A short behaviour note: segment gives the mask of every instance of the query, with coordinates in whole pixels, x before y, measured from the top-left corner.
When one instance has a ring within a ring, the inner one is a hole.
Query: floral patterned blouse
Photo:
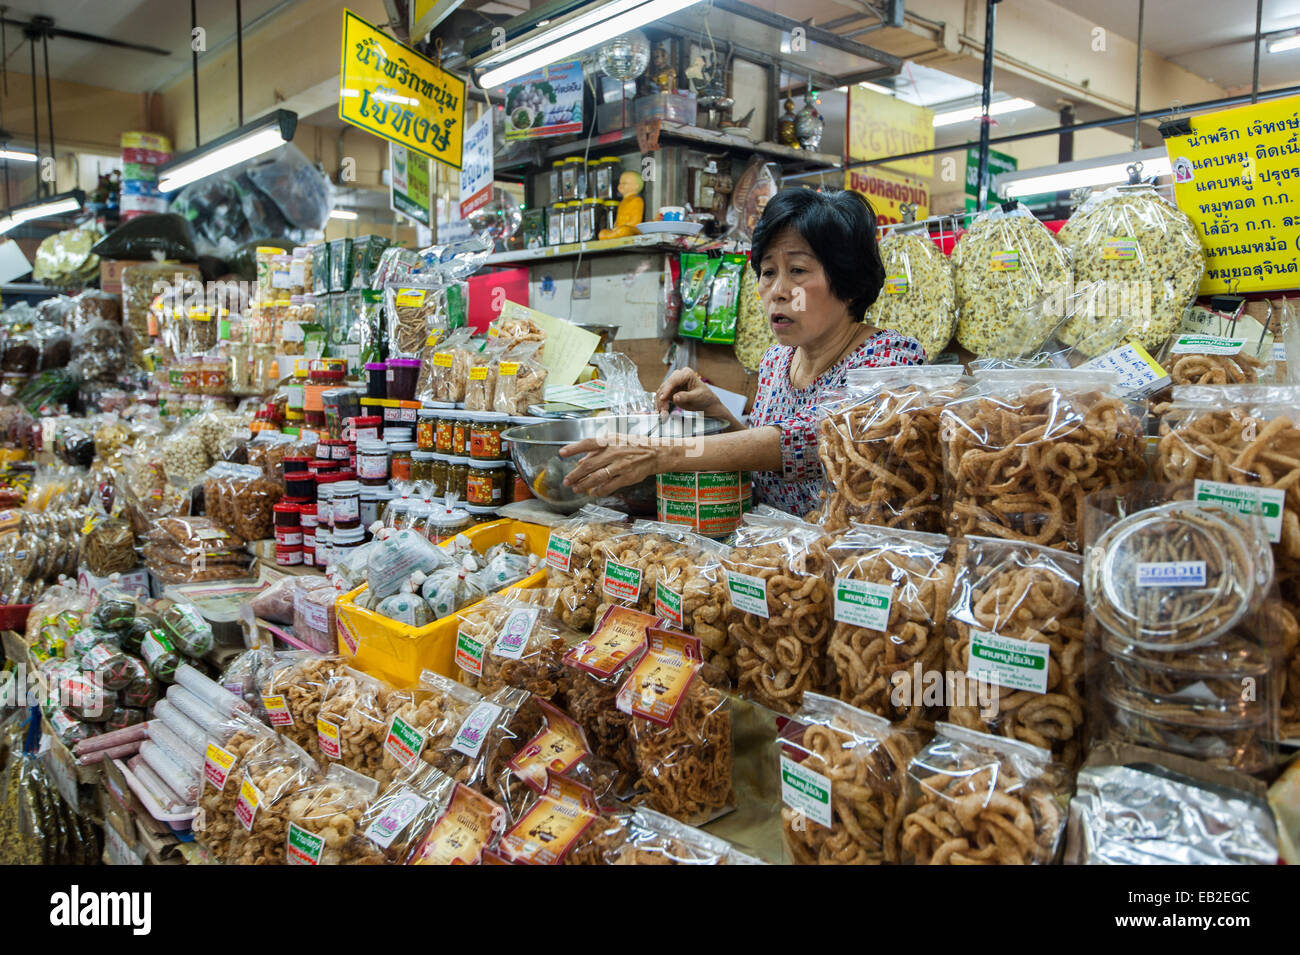
[[[817,447],[817,409],[824,393],[846,387],[848,370],[853,368],[918,365],[925,362],[925,351],[916,339],[884,330],[870,337],[805,389],[794,389],[790,379],[790,368],[795,348],[776,344],[767,350],[761,361],[756,399],[750,418],[750,427],[776,426],[781,430],[782,471],[754,472],[752,479],[755,501],[801,516],[821,505],[824,482]]]

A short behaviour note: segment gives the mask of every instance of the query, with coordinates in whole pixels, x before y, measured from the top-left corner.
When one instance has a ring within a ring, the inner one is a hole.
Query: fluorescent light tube
[[[297,115],[289,110],[277,110],[267,116],[237,129],[160,167],[158,185],[160,192],[168,193],[264,154],[291,140],[296,127]]]
[[[34,201],[14,208],[6,215],[0,218],[0,236],[26,222],[80,210],[84,203],[84,193],[79,190]]]
[[[343,220],[358,220],[358,213],[353,211],[336,209],[330,212],[329,218]]]
[[[936,114],[933,120],[933,126],[938,127],[958,123],[982,117],[982,107],[975,106]],[[1014,98],[991,103],[988,115],[993,116],[1029,109],[1036,106],[1035,102],[1022,98]]]
[[[617,15],[640,6],[646,0],[613,0],[603,5],[558,24],[555,28],[534,35],[529,39],[512,43],[508,39],[503,49],[488,56],[477,65],[481,68],[487,68],[509,61],[557,41],[563,37],[583,31]]]
[[[1000,191],[1007,199],[1050,192],[1066,192],[1076,188],[1099,186],[1117,183],[1126,183],[1128,179],[1127,168],[1134,160],[1130,159],[1091,167],[1026,177],[1007,182]],[[1171,166],[1167,156],[1159,156],[1143,160],[1142,178],[1171,175]]]
[[[498,56],[509,60],[480,74],[478,84],[483,89],[492,89],[549,64],[561,61],[623,33],[643,27],[694,4],[698,0],[651,0],[629,8],[630,0],[616,0],[587,16],[580,17],[544,34],[531,39],[514,50],[508,49]],[[575,32],[574,25],[582,20],[586,25]],[[614,9],[623,11],[611,15]]]
[[[5,147],[0,149],[0,160],[4,160],[26,162],[36,162],[38,156],[33,152],[29,152],[19,149]]]
[[[1268,53],[1282,53],[1300,48],[1300,33],[1279,39],[1268,42]]]

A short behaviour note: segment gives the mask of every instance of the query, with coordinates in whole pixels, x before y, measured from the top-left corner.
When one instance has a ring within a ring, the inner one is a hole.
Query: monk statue
[[[639,235],[638,225],[644,220],[644,200],[640,194],[644,184],[642,176],[634,170],[626,170],[621,174],[618,184],[618,191],[621,199],[618,205],[614,228],[599,230],[598,239],[608,239]]]

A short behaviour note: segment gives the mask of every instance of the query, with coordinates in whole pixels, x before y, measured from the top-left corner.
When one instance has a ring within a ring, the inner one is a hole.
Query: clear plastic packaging
[[[263,704],[268,716],[271,727],[309,753],[317,751],[317,719],[325,692],[335,674],[343,668],[342,658],[335,656],[322,656],[306,651],[288,651],[278,653],[267,682],[262,689]]]
[[[894,725],[881,716],[866,713],[838,700],[809,693],[798,713],[779,728],[777,737],[782,783],[782,834],[786,860],[794,865],[872,865],[901,863],[901,826],[907,811],[907,768],[921,747],[922,739],[919,730]]]
[[[387,714],[392,688],[381,681],[351,668],[345,666],[332,676],[322,698],[316,721],[317,737],[316,749],[325,765],[333,762],[380,780],[384,759],[384,743],[388,726]]]
[[[941,422],[945,483],[948,495],[950,536],[983,534],[1068,549],[1078,549],[1080,512],[1084,496],[1093,491],[1138,480],[1145,474],[1145,437],[1139,406],[1118,396],[1115,376],[1079,370],[1037,369],[1030,371],[987,371],[976,375],[974,384],[942,411]]]
[[[832,630],[830,586],[826,569],[826,539],[821,528],[762,505],[744,517],[735,534],[735,548],[722,559],[729,592],[728,632],[736,642],[737,692],[780,713],[793,713],[800,707],[804,691],[831,687],[833,676],[826,647]]]
[[[943,405],[960,395],[962,372],[960,366],[909,366],[896,368],[850,369],[845,391],[829,395],[819,407],[819,454],[829,495],[820,522],[830,530],[842,529],[852,521],[934,533],[943,527],[943,469],[940,439],[940,416]]]
[[[353,839],[370,804],[378,794],[378,785],[375,780],[336,765],[329,767],[324,780],[300,790],[290,800],[287,807],[286,860],[289,865],[345,865],[354,864],[364,857],[364,849]]]
[[[564,671],[563,659],[570,648],[582,639],[582,634],[565,626],[552,611],[558,593],[552,589],[534,589],[493,594],[459,616],[456,660],[459,670],[458,680],[487,694],[506,686],[527,690],[537,698],[563,704],[561,689]]]
[[[204,488],[205,509],[214,522],[246,540],[259,540],[274,537],[274,507],[283,494],[283,487],[278,481],[267,478],[260,467],[222,463],[211,468],[205,473]]]
[[[828,644],[838,698],[865,712],[910,725],[930,721],[939,708],[927,704],[924,689],[929,675],[943,669],[945,626],[955,573],[948,537],[856,524],[827,545],[834,626]]]
[[[931,362],[945,348],[952,337],[956,323],[956,298],[952,265],[931,238],[924,225],[894,229],[879,242],[879,250],[885,271],[884,287],[876,301],[867,311],[865,321],[869,324],[909,336],[920,342]]]
[[[542,343],[530,342],[515,345],[505,352],[498,362],[496,383],[491,410],[514,415],[526,414],[530,406],[543,402],[548,372],[545,366],[541,364]]]
[[[1082,558],[1073,554],[1030,544],[983,537],[969,537],[958,573],[948,614],[946,668],[952,676],[948,721],[966,728],[1020,740],[1052,752],[1055,759],[1072,768],[1082,761],[1086,712],[1084,595],[1081,582]]]
[[[904,860],[914,865],[1012,865],[1053,863],[1065,824],[1070,788],[1069,776],[1044,750],[1027,744],[971,731],[946,723],[938,723],[933,740],[912,760],[908,768],[909,813],[903,821],[902,842]]]
[[[369,804],[341,855],[352,865],[404,865],[439,816],[444,812],[456,784],[448,775],[431,766],[423,765],[402,779],[396,780]]]
[[[234,865],[281,865],[287,863],[289,851],[289,811],[295,802],[320,776],[319,768],[308,755],[292,744],[286,744],[255,758],[245,758],[236,782],[238,792],[234,809],[235,826],[225,862]]]
[[[417,398],[437,402],[464,402],[470,367],[478,353],[478,344],[471,341],[473,333],[470,328],[459,328],[452,331],[435,345],[425,349],[423,366],[417,388]]]
[[[553,527],[546,552],[548,587],[559,588],[560,592],[557,611],[565,624],[580,630],[588,630],[594,624],[603,596],[599,575],[603,570],[603,560],[595,548],[596,543],[620,532],[626,525],[627,517],[620,512],[587,504],[572,517]]]
[[[482,350],[472,362],[468,370],[464,406],[467,411],[490,411],[494,409],[494,404],[501,357],[509,346],[509,342],[500,338],[487,340]]]

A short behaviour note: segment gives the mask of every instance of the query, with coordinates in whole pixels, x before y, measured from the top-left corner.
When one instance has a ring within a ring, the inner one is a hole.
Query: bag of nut
[[[829,530],[843,529],[852,521],[934,533],[942,530],[943,461],[939,440],[940,414],[944,405],[960,393],[961,366],[907,366],[892,368],[850,369],[845,390],[830,395],[819,407],[819,454],[829,494],[819,522]]]
[[[999,865],[1050,864],[1054,859],[1065,824],[1070,788],[1069,775],[1063,767],[1053,762],[1048,751],[1026,743],[983,734],[946,723],[938,723],[935,738],[908,764],[908,811],[902,826],[903,861],[923,865]]]
[[[204,475],[204,495],[207,512],[214,522],[246,540],[260,540],[274,536],[274,507],[284,493],[279,480],[268,478],[259,467],[223,463],[213,466]]]
[[[941,713],[942,702],[924,697],[926,678],[943,670],[945,624],[955,571],[948,537],[856,524],[827,545],[834,626],[827,649],[835,671],[836,696],[858,709],[906,724],[927,723]]]
[[[698,639],[681,633],[653,628],[648,631],[646,650],[617,693],[617,707],[632,718],[630,735],[646,805],[690,825],[702,825],[734,808],[732,724],[729,699],[723,690],[726,678],[719,669],[703,663]]]
[[[729,591],[728,633],[737,644],[738,693],[786,715],[799,709],[804,692],[830,686],[833,676],[826,648],[832,627],[825,549],[826,538],[822,529],[764,505],[745,515],[735,534],[735,546],[722,561]]]
[[[968,537],[949,605],[946,643],[948,722],[970,729],[1021,740],[1050,751],[1057,760],[1072,768],[1081,761],[1085,727],[1085,630],[1081,556],[1050,548],[993,538]]]
[[[289,827],[287,812],[291,801],[322,776],[319,767],[301,748],[284,740],[279,748],[257,759],[246,761],[238,783],[238,796],[235,807],[236,826],[226,863],[245,865],[286,865],[286,839]]]
[[[284,843],[285,860],[288,865],[353,865],[365,855],[365,849],[354,840],[367,809],[378,794],[379,785],[374,779],[335,764],[326,772],[324,780],[301,789],[287,800],[284,813],[286,827]]]
[[[596,611],[603,599],[597,576],[603,565],[593,549],[596,543],[615,534],[626,526],[627,517],[620,512],[587,504],[574,515],[553,528],[549,538],[545,557],[549,587],[560,588],[560,601],[557,611],[566,625],[585,632],[591,627],[598,615]]]
[[[782,833],[787,863],[798,865],[853,865],[898,864],[901,860],[902,823],[907,811],[907,767],[923,743],[919,730],[895,725],[883,718],[822,695],[808,693],[799,712],[779,727]]]
[[[505,686],[524,689],[544,700],[550,700],[564,708],[561,690],[564,654],[583,638],[582,634],[564,625],[550,609],[556,605],[559,590],[551,588],[504,591],[489,596],[469,610],[458,615],[458,629],[455,661],[459,669],[458,680],[486,694]]]
[[[267,680],[260,690],[262,701],[272,728],[314,756],[319,755],[317,721],[321,703],[331,679],[343,668],[343,659],[338,656],[323,656],[307,651],[277,651]]]
[[[231,841],[239,824],[235,816],[235,806],[239,796],[240,780],[245,762],[257,759],[279,748],[280,738],[246,714],[236,713],[233,717],[217,725],[217,732],[208,735],[197,811],[192,826],[197,841],[204,845],[214,858],[224,860],[229,857]]]
[[[941,421],[945,484],[950,504],[949,536],[981,534],[1078,551],[1082,502],[1089,492],[1141,479],[1145,473],[1145,438],[1141,407],[1118,396],[1118,377],[1094,371],[1055,369],[985,371],[977,374],[973,386],[943,409]]]
[[[384,768],[384,745],[389,723],[387,716],[393,688],[380,680],[349,667],[344,667],[331,678],[323,696],[316,721],[318,750],[323,764],[339,763],[348,768],[386,783],[390,780]]]

